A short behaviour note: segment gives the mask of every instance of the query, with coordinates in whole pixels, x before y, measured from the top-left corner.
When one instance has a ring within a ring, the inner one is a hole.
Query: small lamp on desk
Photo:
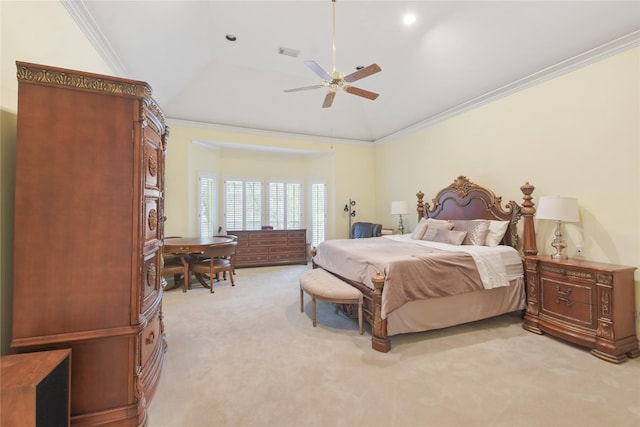
[[[409,212],[408,203],[405,201],[392,201],[391,208],[391,215],[399,215],[398,229],[400,234],[404,234],[404,229],[402,217],[403,214],[408,214]]]
[[[556,228],[554,234],[555,238],[551,244],[556,250],[555,254],[551,255],[551,259],[568,259],[567,255],[561,253],[566,246],[562,239],[561,226],[561,221],[570,222],[579,222],[578,203],[576,198],[553,196],[541,196],[539,199],[536,214],[537,219],[556,220]]]

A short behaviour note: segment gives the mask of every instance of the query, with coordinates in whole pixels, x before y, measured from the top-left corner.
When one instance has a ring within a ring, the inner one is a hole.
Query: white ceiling
[[[321,109],[326,88],[285,94],[284,89],[320,84],[320,78],[302,63],[312,58],[327,71],[332,71],[332,1],[63,1],[66,7],[118,75],[148,82],[153,88],[155,96],[168,118],[252,129],[370,142],[382,141],[611,54],[640,44],[640,1],[354,1],[338,0],[336,4],[336,70],[349,74],[359,65],[378,64],[383,70],[352,85],[381,94],[373,101],[339,91],[331,109]],[[403,26],[402,17],[410,11],[418,17],[414,26]],[[300,51],[297,59],[277,53],[280,46]],[[226,34],[236,35],[237,42],[226,41]]]

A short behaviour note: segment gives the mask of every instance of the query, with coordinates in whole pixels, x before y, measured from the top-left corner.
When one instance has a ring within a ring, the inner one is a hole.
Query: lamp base
[[[402,217],[402,214],[399,214],[398,230],[400,235],[404,234],[404,229]]]
[[[550,256],[553,260],[561,259],[559,260],[568,259],[568,256],[562,253],[563,249],[566,248],[566,244],[562,240],[561,225],[561,221],[557,221],[555,231],[554,233],[555,239],[550,245],[556,249],[555,253]]]

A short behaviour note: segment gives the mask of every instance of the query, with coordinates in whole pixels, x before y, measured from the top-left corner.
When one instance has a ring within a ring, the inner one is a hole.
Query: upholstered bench
[[[316,299],[318,299],[337,304],[358,304],[358,317],[359,333],[363,334],[362,306],[363,302],[363,295],[359,290],[326,271],[320,268],[316,268],[303,273],[300,279],[300,304],[301,312],[304,312],[303,303],[303,295],[305,291],[312,297],[312,321],[314,328],[316,325]]]

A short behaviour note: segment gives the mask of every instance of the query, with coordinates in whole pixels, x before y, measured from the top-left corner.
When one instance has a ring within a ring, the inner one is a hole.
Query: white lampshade
[[[539,199],[536,210],[536,218],[541,219],[553,220],[567,222],[578,222],[579,218],[578,203],[576,198],[555,196],[541,196]]]
[[[408,204],[406,201],[392,201],[391,208],[391,214],[407,214],[409,213],[409,209]]]

